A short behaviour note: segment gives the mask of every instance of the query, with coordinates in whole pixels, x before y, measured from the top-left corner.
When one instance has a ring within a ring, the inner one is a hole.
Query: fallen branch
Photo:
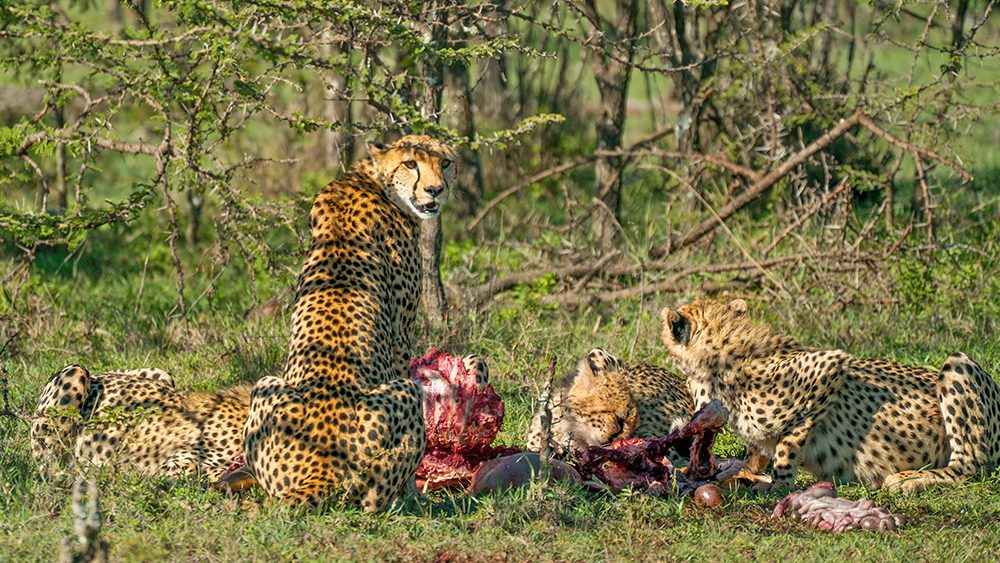
[[[793,230],[797,228],[826,205],[828,204],[831,199],[848,188],[851,185],[845,180],[835,189],[828,193],[802,216],[797,218],[795,222],[789,226],[765,248],[762,255],[766,257],[776,246],[781,241],[785,239]]]
[[[660,292],[669,293],[689,292],[696,289],[702,292],[707,293],[729,290],[743,290],[753,283],[749,281],[725,281],[719,282],[713,281],[695,282],[671,280],[662,282],[614,291],[592,294],[569,293],[546,296],[541,299],[541,304],[557,304],[568,307],[576,307],[589,305],[595,302],[610,303],[618,300],[644,296]]]
[[[839,123],[775,169],[755,182],[749,189],[733,199],[715,214],[702,222],[679,241],[671,242],[652,248],[649,252],[650,258],[660,258],[666,255],[669,249],[676,250],[693,244],[712,231],[722,222],[752,201],[760,197],[775,183],[794,169],[805,162],[809,157],[826,147],[852,127],[859,124],[864,112],[860,110]]]

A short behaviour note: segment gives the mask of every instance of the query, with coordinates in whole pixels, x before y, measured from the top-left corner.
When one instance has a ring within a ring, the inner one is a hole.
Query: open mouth
[[[433,214],[438,213],[440,208],[440,204],[436,201],[432,201],[426,204],[422,205],[417,205],[415,199],[412,202],[414,206],[418,213],[427,214]]]

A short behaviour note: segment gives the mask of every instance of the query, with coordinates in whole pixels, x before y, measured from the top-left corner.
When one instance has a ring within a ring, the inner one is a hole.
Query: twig
[[[495,206],[508,197],[542,180],[594,161],[601,157],[627,155],[635,150],[674,132],[673,126],[655,132],[631,145],[627,150],[618,152],[614,151],[596,151],[593,155],[562,164],[539,173],[521,183],[503,191],[484,206],[466,228],[467,232],[471,232]],[[624,161],[615,175],[602,189],[598,197],[602,198],[616,181],[625,165]]]
[[[663,292],[669,292],[673,293],[686,292],[696,289],[706,293],[711,293],[724,290],[742,290],[752,283],[748,281],[730,281],[716,282],[712,281],[698,282],[679,281],[672,279],[662,282],[643,286],[596,294],[562,294],[550,296],[546,296],[541,299],[541,304],[559,304],[563,306],[575,306],[588,305],[597,301],[605,303]]]
[[[467,231],[472,231],[489,212],[489,211],[503,200],[527,187],[544,179],[561,173],[583,165],[596,160],[597,156],[589,156],[556,166],[533,176],[521,183],[505,190],[484,206],[466,228]]]
[[[649,253],[651,258],[661,258],[670,252],[693,244],[712,231],[724,220],[752,201],[764,194],[774,183],[848,131],[851,127],[862,125],[894,146],[941,162],[953,169],[967,182],[973,180],[973,175],[956,163],[929,149],[922,148],[894,137],[872,121],[863,110],[858,110],[822,135],[771,172],[755,181],[752,187],[738,196],[711,217],[707,218],[679,241],[672,240],[651,249]]]
[[[858,125],[864,115],[864,110],[859,110],[829,130],[774,170],[756,181],[751,188],[736,197],[711,217],[706,219],[679,241],[661,245],[651,249],[649,253],[651,258],[660,258],[666,255],[666,248],[674,250],[691,245],[716,228],[720,222],[725,220],[750,202],[760,197],[775,183],[798,166],[802,164],[812,155],[826,147],[852,127]]]
[[[927,244],[930,245],[933,241],[933,218],[930,203],[929,187],[926,181],[926,174],[920,158],[919,154],[915,153],[913,154],[917,175],[917,179],[921,187],[923,199],[926,223],[927,223]]]
[[[830,201],[835,196],[840,193],[849,186],[848,182],[845,180],[835,189],[827,194],[802,216],[798,218],[794,224],[790,225],[766,247],[762,254],[765,257],[783,240],[795,229],[799,227],[803,222],[816,213]]]
[[[550,403],[553,384],[557,361],[557,355],[553,353],[550,359],[547,379],[539,399],[539,407],[541,411],[540,423],[541,427],[540,471],[543,482],[547,483],[549,474],[551,458],[552,454],[550,445],[552,416]]]
[[[789,266],[805,260],[836,260],[851,256],[856,260],[878,260],[876,255],[845,250],[837,250],[824,253],[805,252],[758,261],[752,260],[731,263],[698,265],[676,270],[677,265],[659,261],[641,263],[633,260],[622,261],[599,268],[587,265],[578,265],[555,269],[549,268],[538,269],[507,276],[484,284],[471,292],[470,300],[473,304],[480,305],[490,300],[494,295],[522,284],[526,284],[544,276],[554,274],[559,277],[579,277],[596,270],[594,275],[599,274],[609,277],[620,277],[633,276],[640,271],[663,272],[675,272],[670,281],[676,284],[684,277],[700,273],[717,273],[741,270],[755,270]],[[652,288],[647,293],[658,291],[669,291],[671,287],[676,287],[678,291],[684,290],[685,286],[678,285],[672,286],[664,282]],[[543,297],[543,302],[559,303],[560,295]],[[572,301],[568,298],[562,297],[568,303]]]
[[[966,170],[958,164],[944,157],[935,151],[912,144],[902,140],[890,134],[876,124],[864,113],[859,112],[854,115],[859,115],[858,122],[867,128],[876,135],[884,139],[891,144],[905,151],[916,153],[925,157],[941,162],[951,168],[963,178],[964,182],[971,182],[974,178],[973,174]]]

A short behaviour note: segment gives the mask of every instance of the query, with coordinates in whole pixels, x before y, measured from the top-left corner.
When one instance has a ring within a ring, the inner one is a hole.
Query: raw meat
[[[424,397],[424,414],[427,436],[426,454],[416,472],[417,486],[422,490],[456,486],[468,486],[476,469],[485,461],[519,452],[519,448],[491,446],[499,431],[504,418],[504,404],[491,385],[484,380],[477,383],[476,374],[468,371],[461,359],[433,349],[426,356],[411,361],[410,377],[420,384]]]

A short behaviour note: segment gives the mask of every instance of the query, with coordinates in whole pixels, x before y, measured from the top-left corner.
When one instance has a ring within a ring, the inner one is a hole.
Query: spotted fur
[[[675,310],[665,309],[662,339],[677,366],[688,376],[698,407],[711,399],[720,399],[730,412],[730,428],[759,454],[774,461],[771,489],[791,488],[800,466],[818,479],[862,483],[869,487],[909,493],[937,485],[956,485],[970,476],[994,470],[1000,462],[1000,387],[968,356],[954,353],[939,372],[880,360],[858,360],[839,350],[818,350],[750,322],[747,305],[742,299],[726,303],[700,300]]]
[[[557,453],[584,450],[591,445],[606,445],[615,440],[638,437],[647,439],[665,437],[689,421],[693,410],[693,402],[685,381],[668,370],[650,365],[629,366],[602,349],[596,348],[580,361],[576,370],[554,384],[547,402],[552,417],[550,446]],[[541,400],[530,424],[527,445],[528,451],[539,451],[543,443],[541,418],[544,406]]]
[[[164,474],[170,476],[200,472],[212,480],[224,473],[232,459],[241,449],[241,432],[246,419],[251,385],[238,385],[218,393],[187,393],[175,390],[171,374],[159,369],[139,369],[91,374],[80,365],[71,365],[52,376],[42,391],[29,432],[32,455],[48,470],[75,463],[101,465],[117,463],[134,467],[145,474]]]
[[[420,390],[408,376],[415,317],[421,293],[421,265],[418,247],[419,219],[436,217],[456,180],[453,150],[427,136],[407,136],[387,147],[369,143],[370,157],[327,186],[316,198],[310,213],[311,244],[298,281],[292,315],[289,354],[283,376],[262,378],[255,387],[243,440],[247,465],[269,495],[295,503],[302,502],[315,506],[331,498],[371,511],[381,511],[408,487],[424,453],[425,437]]]

